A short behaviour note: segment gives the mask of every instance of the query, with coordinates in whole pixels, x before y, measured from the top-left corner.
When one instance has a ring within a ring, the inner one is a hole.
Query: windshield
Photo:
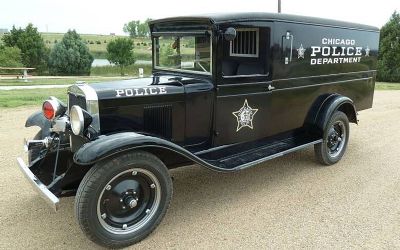
[[[211,74],[211,37],[207,35],[176,35],[172,34],[170,35],[165,35],[154,38],[154,45],[155,47],[153,57],[155,68],[176,71],[185,71],[206,74]]]

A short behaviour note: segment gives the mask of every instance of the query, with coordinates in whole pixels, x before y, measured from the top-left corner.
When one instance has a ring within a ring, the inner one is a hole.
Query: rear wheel
[[[75,208],[76,216],[81,228],[91,240],[101,245],[114,248],[124,247],[140,241],[153,231],[161,221],[164,216],[169,205],[172,194],[172,182],[167,168],[158,158],[151,154],[146,152],[131,152],[97,164],[91,168],[82,181],[77,192],[75,203]]]
[[[342,112],[336,111],[331,117],[324,131],[323,142],[315,145],[314,147],[315,155],[319,162],[325,165],[331,165],[337,163],[341,159],[344,154],[346,150],[349,137],[349,121],[347,116]]]

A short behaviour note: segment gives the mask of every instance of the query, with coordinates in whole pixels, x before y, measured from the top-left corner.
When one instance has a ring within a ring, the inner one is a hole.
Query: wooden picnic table
[[[21,70],[23,74],[19,75],[6,74],[4,75],[11,76],[16,76],[19,80],[19,77],[22,77],[26,83],[28,80],[28,70],[33,70],[36,68],[24,67],[0,67],[0,70]],[[1,75],[0,73],[0,79],[1,77],[2,73]]]

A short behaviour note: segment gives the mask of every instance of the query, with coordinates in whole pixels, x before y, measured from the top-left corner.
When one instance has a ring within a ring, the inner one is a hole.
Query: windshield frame
[[[166,32],[153,32],[152,35],[152,58],[153,70],[159,70],[171,72],[186,73],[197,74],[209,76],[212,76],[213,70],[213,35],[211,31],[212,30],[205,30],[203,31],[198,31]],[[178,69],[170,67],[161,66],[157,66],[156,64],[156,60],[155,58],[157,54],[156,47],[156,39],[158,39],[163,36],[180,36],[178,37],[187,36],[200,36],[198,35],[208,36],[208,39],[210,39],[210,67],[209,72],[191,70],[183,69]]]

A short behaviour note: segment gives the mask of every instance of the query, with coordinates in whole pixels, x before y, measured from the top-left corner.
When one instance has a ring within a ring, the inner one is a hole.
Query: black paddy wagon
[[[76,218],[83,232],[96,243],[110,247],[124,247],[142,240],[156,228],[165,214],[171,199],[172,185],[169,169],[194,163],[212,170],[226,172],[241,170],[306,147],[313,145],[317,160],[324,165],[331,165],[339,161],[344,154],[349,140],[349,122],[358,123],[357,112],[372,107],[375,82],[379,35],[379,29],[370,26],[330,20],[281,14],[259,13],[235,13],[167,18],[150,22],[152,49],[152,77],[90,84],[76,83],[69,88],[67,105],[52,96],[42,104],[42,110],[31,115],[26,122],[26,127],[37,126],[41,128],[33,140],[26,141],[25,148],[28,153],[28,164],[18,157],[19,167],[35,189],[54,209],[58,209],[60,197],[75,195]]]

